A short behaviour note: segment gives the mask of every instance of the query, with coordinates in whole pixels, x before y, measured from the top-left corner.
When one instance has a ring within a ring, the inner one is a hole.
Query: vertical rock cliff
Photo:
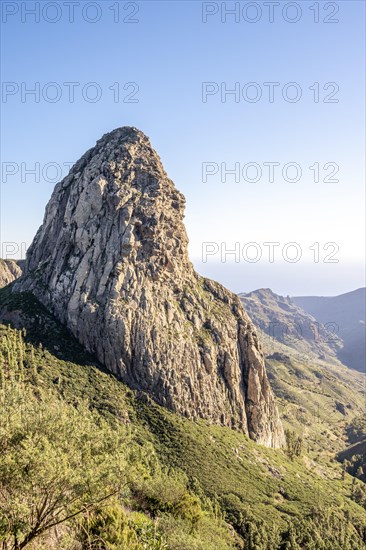
[[[238,298],[219,284],[199,276],[188,259],[187,246],[188,240],[183,222],[185,201],[165,172],[158,156],[143,133],[134,128],[124,127],[107,134],[75,164],[67,177],[57,185],[47,206],[43,223],[29,248],[23,275],[15,285],[15,291],[30,290],[76,337],[89,351],[94,352],[102,363],[131,387],[147,392],[159,403],[190,418],[201,417],[242,431],[258,442],[268,446],[279,447],[283,442],[283,431],[264,366],[263,358],[254,329]]]

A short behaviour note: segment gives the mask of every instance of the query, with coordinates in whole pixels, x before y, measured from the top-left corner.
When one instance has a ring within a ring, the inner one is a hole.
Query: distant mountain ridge
[[[325,297],[309,296],[293,297],[292,301],[317,319],[319,323],[328,324],[333,324],[337,335],[342,340],[343,346],[338,350],[337,355],[340,361],[349,367],[364,373],[366,369],[366,340],[365,336],[366,306],[366,288],[360,288],[353,291],[334,297]]]
[[[261,330],[263,343],[276,341],[296,350],[301,353],[313,355],[320,359],[335,359],[337,351],[343,346],[339,336],[317,321],[315,317],[311,315],[294,302],[291,298],[278,295],[269,289],[259,289],[251,292],[239,294],[241,302],[256,326]]]

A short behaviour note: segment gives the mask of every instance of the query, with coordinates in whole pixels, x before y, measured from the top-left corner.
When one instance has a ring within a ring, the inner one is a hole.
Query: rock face
[[[260,289],[247,293],[240,293],[239,297],[243,306],[248,313],[255,326],[262,331],[262,344],[264,349],[273,347],[273,341],[277,341],[296,350],[310,358],[318,358],[331,361],[335,361],[337,352],[342,346],[342,342],[331,325],[327,328],[296,304],[291,298],[278,295],[269,289]]]
[[[188,258],[187,247],[188,240],[183,222],[185,199],[167,176],[157,155],[144,134],[134,128],[124,127],[107,134],[75,164],[67,177],[56,186],[45,213],[44,221],[28,251],[24,275],[15,285],[16,292],[30,290],[76,337],[89,351],[94,352],[102,363],[131,387],[148,392],[159,403],[190,418],[201,417],[244,432],[256,441],[268,446],[277,447],[283,444],[283,432],[255,332],[237,297],[220,285],[196,274]]]
[[[6,260],[0,259],[0,289],[17,279],[22,274],[22,270],[18,263],[14,260]]]

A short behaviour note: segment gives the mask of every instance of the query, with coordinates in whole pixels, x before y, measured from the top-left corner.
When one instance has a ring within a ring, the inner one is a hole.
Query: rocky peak
[[[75,164],[67,178],[57,185],[46,211],[45,220],[47,227],[43,224],[27,257],[26,270],[32,270],[39,266],[40,261],[62,256],[90,254],[94,243],[101,245],[113,244],[108,235],[112,229],[119,234],[119,242],[113,241],[114,250],[105,249],[97,264],[127,259],[145,263],[147,275],[156,276],[160,271],[174,279],[176,267],[192,270],[187,253],[187,238],[183,222],[185,199],[167,176],[158,156],[152,148],[147,137],[137,129],[128,127],[118,129],[106,135]],[[62,221],[62,233],[69,236],[68,250],[52,250]],[[96,235],[102,233],[107,241],[95,242]],[[101,223],[103,232],[97,231]]]
[[[253,326],[242,308],[239,298],[220,285],[196,274],[189,260],[187,250],[188,240],[183,222],[185,201],[165,172],[158,156],[143,133],[134,128],[120,128],[106,135],[76,163],[66,178],[57,185],[47,206],[43,223],[28,251],[24,275],[15,285],[15,291],[30,290],[107,368],[132,387],[147,392],[159,403],[190,418],[201,417],[242,431],[258,442],[275,447],[283,444],[283,431],[264,367],[263,357]]]

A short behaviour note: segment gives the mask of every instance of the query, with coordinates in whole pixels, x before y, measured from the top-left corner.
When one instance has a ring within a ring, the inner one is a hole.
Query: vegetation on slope
[[[286,428],[293,430],[301,437],[306,447],[324,455],[326,459],[343,450],[348,444],[347,426],[351,424],[354,418],[365,414],[365,374],[347,368],[338,361],[335,355],[339,339],[332,332],[332,324],[328,324],[328,330],[298,306],[289,298],[278,296],[268,289],[261,289],[250,293],[240,295],[242,302],[257,327],[259,336],[266,358],[267,371],[280,408],[281,415]]]
[[[350,444],[347,448],[338,454],[338,459],[343,463],[346,470],[352,475],[365,482],[366,484],[366,416],[364,414],[353,419],[347,427],[347,431],[348,441]],[[366,498],[366,490],[365,492],[365,500]]]
[[[1,404],[6,412],[0,423],[0,537],[4,549],[28,548],[39,549],[120,549],[223,550],[233,548],[264,550],[335,549],[366,549],[366,506],[358,495],[363,485],[344,472],[336,461],[318,462],[316,451],[276,451],[259,446],[240,433],[202,421],[193,422],[161,408],[145,395],[133,392],[101,368],[30,294],[12,296],[7,288],[0,292],[1,318],[22,330],[2,326],[0,332]],[[39,524],[39,514],[45,501],[50,513]]]
[[[285,427],[293,429],[302,437],[310,449],[321,453],[325,456],[333,455],[345,448],[348,444],[347,426],[357,417],[364,413],[365,393],[365,376],[337,363],[322,362],[299,356],[282,346],[280,352],[272,353],[266,357],[267,372],[278,403]]]

